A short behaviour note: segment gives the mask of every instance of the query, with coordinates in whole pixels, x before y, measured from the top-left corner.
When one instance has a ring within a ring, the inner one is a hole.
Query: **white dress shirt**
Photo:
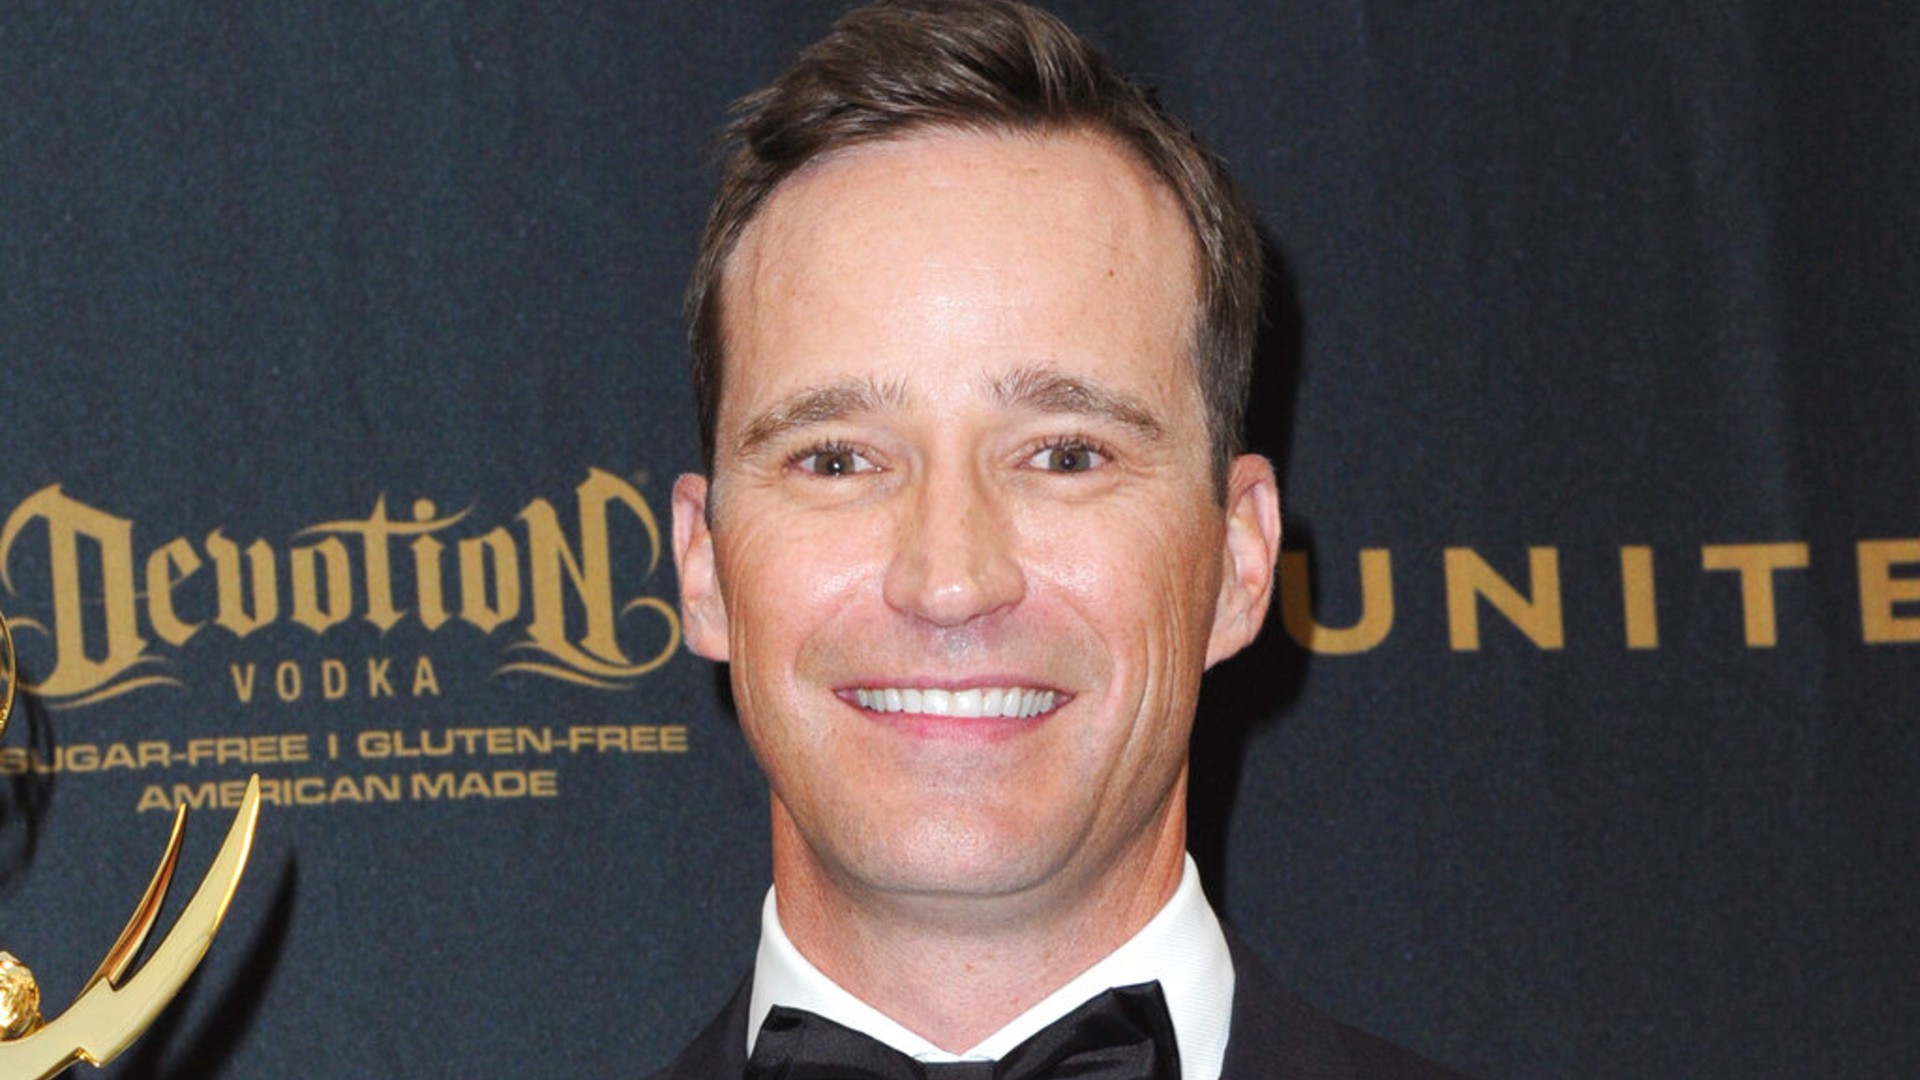
[[[1189,855],[1179,886],[1161,910],[1126,943],[967,1051],[958,1055],[942,1050],[859,999],[824,975],[796,949],[780,925],[774,891],[770,889],[763,907],[762,933],[756,958],[747,1029],[749,1055],[765,1018],[775,1005],[802,1009],[861,1032],[923,1063],[998,1059],[1033,1035],[1107,989],[1153,981],[1160,983],[1178,1043],[1182,1075],[1189,1080],[1218,1080],[1229,1035],[1235,975],[1223,931],[1201,888],[1197,869]]]

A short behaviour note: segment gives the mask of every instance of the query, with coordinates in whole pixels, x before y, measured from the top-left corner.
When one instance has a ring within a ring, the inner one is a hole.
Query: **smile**
[[[955,690],[932,688],[864,688],[855,690],[854,695],[859,706],[870,711],[964,718],[982,717],[1029,718],[1051,711],[1056,705],[1056,691],[1012,686]]]

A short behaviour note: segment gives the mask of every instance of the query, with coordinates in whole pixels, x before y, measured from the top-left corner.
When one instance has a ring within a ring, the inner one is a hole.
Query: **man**
[[[771,784],[773,877],[754,974],[731,1005],[662,1076],[791,1078],[960,1076],[1317,1077],[1445,1075],[1420,1059],[1324,1018],[1278,989],[1220,929],[1185,855],[1187,748],[1202,671],[1252,640],[1268,607],[1280,537],[1277,485],[1269,462],[1237,451],[1260,294],[1260,249],[1252,220],[1217,161],[1052,17],[1003,0],[913,1],[853,11],[770,87],[747,98],[731,131],[737,146],[710,219],[688,298],[707,475],[681,477],[673,491],[674,543],[689,647],[729,667],[742,729]]]

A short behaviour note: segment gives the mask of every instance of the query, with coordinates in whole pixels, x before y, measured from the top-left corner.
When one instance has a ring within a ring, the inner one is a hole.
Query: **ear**
[[[673,553],[680,589],[680,608],[685,640],[691,652],[719,663],[729,660],[728,622],[717,576],[712,537],[708,520],[709,483],[706,476],[688,473],[677,477],[672,494]]]
[[[1208,668],[1238,652],[1254,639],[1261,627],[1271,599],[1282,535],[1279,494],[1272,464],[1260,455],[1242,455],[1233,462],[1228,482],[1223,572],[1206,659]]]

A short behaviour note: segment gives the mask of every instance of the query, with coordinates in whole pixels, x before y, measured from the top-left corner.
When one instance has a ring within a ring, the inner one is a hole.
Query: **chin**
[[[1035,835],[1046,835],[1028,820],[995,822],[991,825],[945,816],[902,829],[897,826],[853,853],[844,863],[849,874],[871,890],[898,895],[981,897],[1009,896],[1033,890],[1057,874],[1065,861],[1065,853],[1035,843]]]

